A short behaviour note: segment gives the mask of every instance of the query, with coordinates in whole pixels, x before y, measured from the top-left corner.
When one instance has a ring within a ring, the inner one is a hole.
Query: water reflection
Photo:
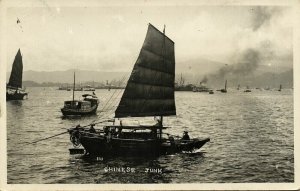
[[[211,141],[198,152],[194,153],[181,153],[153,158],[134,158],[130,157],[122,158],[113,158],[93,159],[70,155],[67,148],[72,147],[67,134],[40,142],[35,145],[24,145],[24,142],[32,142],[46,137],[64,132],[69,128],[78,125],[86,125],[103,117],[104,113],[98,112],[98,116],[92,116],[70,119],[62,119],[60,109],[64,100],[69,96],[68,92],[51,89],[31,88],[30,93],[32,99],[7,102],[7,178],[9,183],[34,183],[38,184],[49,183],[87,184],[92,183],[193,183],[244,182],[294,182],[294,159],[293,109],[293,93],[289,92],[253,91],[250,95],[238,92],[231,92],[226,95],[217,93],[213,95],[188,92],[176,92],[177,117],[166,117],[164,121],[165,126],[172,127],[166,131],[171,134],[180,135],[186,127],[192,137],[210,137]],[[105,167],[127,167],[136,169],[135,173],[111,172],[105,172]],[[97,90],[97,94],[102,99],[109,95],[107,91]],[[146,173],[147,168],[155,169],[152,173]],[[156,169],[162,169],[162,173],[153,173]]]

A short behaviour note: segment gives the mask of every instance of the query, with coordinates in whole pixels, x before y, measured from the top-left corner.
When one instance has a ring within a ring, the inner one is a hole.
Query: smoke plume
[[[230,65],[226,64],[222,68],[221,67],[217,73],[212,76],[223,79],[228,75],[236,75],[240,76],[252,74],[257,68],[260,62],[261,54],[258,50],[251,49],[247,49],[241,54],[237,56],[237,62]]]

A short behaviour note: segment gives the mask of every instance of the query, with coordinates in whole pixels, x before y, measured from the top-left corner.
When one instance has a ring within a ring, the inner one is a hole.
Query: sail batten
[[[171,74],[173,75],[175,70],[175,65],[173,64],[175,61],[171,59],[169,59],[163,58],[163,56],[155,54],[150,51],[144,50],[142,49],[140,53],[140,55],[137,61],[137,63],[139,67],[143,67]],[[160,64],[163,63],[165,64]]]
[[[22,88],[22,81],[23,67],[22,56],[20,50],[21,49],[19,49],[15,57],[12,68],[11,74],[9,79],[8,86],[18,88]]]
[[[135,117],[158,116],[165,116],[176,115],[176,109],[174,95],[175,65],[174,42],[153,26],[149,24],[147,33],[142,48],[135,64],[120,102],[115,112],[115,117],[119,118],[124,117]]]
[[[149,85],[161,86],[165,87],[169,87],[173,88],[173,75],[155,70],[141,67],[138,66],[137,72],[136,72],[133,74],[131,82],[133,83]]]

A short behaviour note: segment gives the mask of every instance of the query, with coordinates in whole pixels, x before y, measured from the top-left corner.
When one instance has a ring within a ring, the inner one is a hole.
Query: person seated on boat
[[[156,122],[157,121],[155,125],[153,126],[159,126],[157,127],[161,126],[161,119],[159,118],[155,118]]]
[[[89,130],[90,133],[96,133],[95,127],[94,129],[95,124],[91,124],[91,126]]]
[[[187,131],[184,131],[184,136],[183,134],[182,140],[190,140],[190,138]]]

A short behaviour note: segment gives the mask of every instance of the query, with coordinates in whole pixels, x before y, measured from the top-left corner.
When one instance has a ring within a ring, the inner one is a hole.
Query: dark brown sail
[[[163,116],[176,115],[176,110],[174,96],[175,65],[174,46],[174,42],[167,37],[149,23],[148,31],[144,43],[134,67],[118,107],[115,112],[115,118],[132,117],[161,116],[155,125],[123,125],[120,120],[120,125],[108,125],[96,130],[94,127],[97,123],[90,124],[90,128],[77,126],[68,130],[70,134],[70,140],[76,148],[70,149],[70,153],[77,154],[82,151],[76,149],[80,143],[84,147],[86,156],[119,156],[126,155],[132,157],[156,156],[176,153],[184,151],[191,152],[200,148],[210,140],[209,138],[203,139],[194,138],[190,139],[188,134],[185,130],[184,137],[172,136],[166,133],[169,137],[163,136]],[[98,122],[103,123],[104,121]]]
[[[176,115],[176,110],[174,96],[175,65],[174,42],[149,23],[147,34],[144,43],[134,67],[118,107],[115,112],[115,118],[130,117],[160,116]]]
[[[8,84],[8,86],[18,88],[22,88],[22,79],[23,69],[22,56],[20,50],[21,49],[19,49],[16,55],[14,60],[10,77]]]

